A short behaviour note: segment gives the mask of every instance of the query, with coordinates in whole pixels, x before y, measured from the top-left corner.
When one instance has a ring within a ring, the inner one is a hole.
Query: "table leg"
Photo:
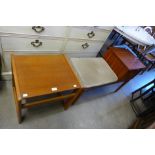
[[[76,95],[73,97],[67,100],[64,104],[64,109],[67,110],[70,106],[74,104],[75,102],[80,96],[83,92],[85,90],[81,89],[77,89],[79,90],[75,90]]]
[[[17,105],[16,103],[16,109],[18,120],[19,125],[22,121],[22,111],[19,101]]]
[[[21,123],[22,121],[22,113],[21,102],[17,100],[17,97],[14,86],[13,88],[13,90],[15,101],[16,110],[18,121],[18,123]]]
[[[124,81],[114,92],[116,92],[120,89],[128,82],[141,72],[143,70],[139,70],[137,71],[129,78],[125,80]]]
[[[129,80],[125,81],[113,92],[116,92],[124,86]]]

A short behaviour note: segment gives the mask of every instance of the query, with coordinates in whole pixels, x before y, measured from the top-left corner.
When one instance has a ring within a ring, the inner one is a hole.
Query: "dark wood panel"
[[[145,68],[145,66],[131,53],[128,50],[119,48],[112,47],[107,50],[107,51],[103,56],[105,60],[106,60],[109,65],[113,70],[118,77],[119,82],[120,81],[122,80],[126,80],[130,79],[140,71]]]

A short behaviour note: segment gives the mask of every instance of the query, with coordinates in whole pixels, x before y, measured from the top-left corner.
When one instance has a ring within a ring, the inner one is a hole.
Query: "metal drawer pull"
[[[87,43],[83,44],[82,43],[82,48],[85,49],[89,47],[89,44]]]
[[[40,33],[45,30],[45,28],[41,26],[33,26],[32,28],[35,32]]]
[[[92,38],[96,35],[95,34],[92,30],[91,32],[86,35],[90,38]]]
[[[32,46],[37,47],[42,46],[42,42],[38,41],[40,40],[36,40],[32,42],[31,41],[31,45],[34,45]]]

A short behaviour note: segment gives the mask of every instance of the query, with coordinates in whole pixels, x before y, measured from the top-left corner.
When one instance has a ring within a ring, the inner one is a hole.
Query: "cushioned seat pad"
[[[72,64],[80,79],[84,87],[87,88],[97,86],[108,84],[114,82],[118,80],[118,79],[116,75],[107,63],[103,58],[71,58],[71,60]]]

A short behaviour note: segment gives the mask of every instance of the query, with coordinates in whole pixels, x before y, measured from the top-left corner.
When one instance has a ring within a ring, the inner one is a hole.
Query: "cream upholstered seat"
[[[84,87],[84,88],[88,88],[98,86],[107,84],[112,83],[117,81],[118,79],[116,75],[107,63],[103,58],[71,58],[72,66],[73,64],[74,69],[78,75]]]

